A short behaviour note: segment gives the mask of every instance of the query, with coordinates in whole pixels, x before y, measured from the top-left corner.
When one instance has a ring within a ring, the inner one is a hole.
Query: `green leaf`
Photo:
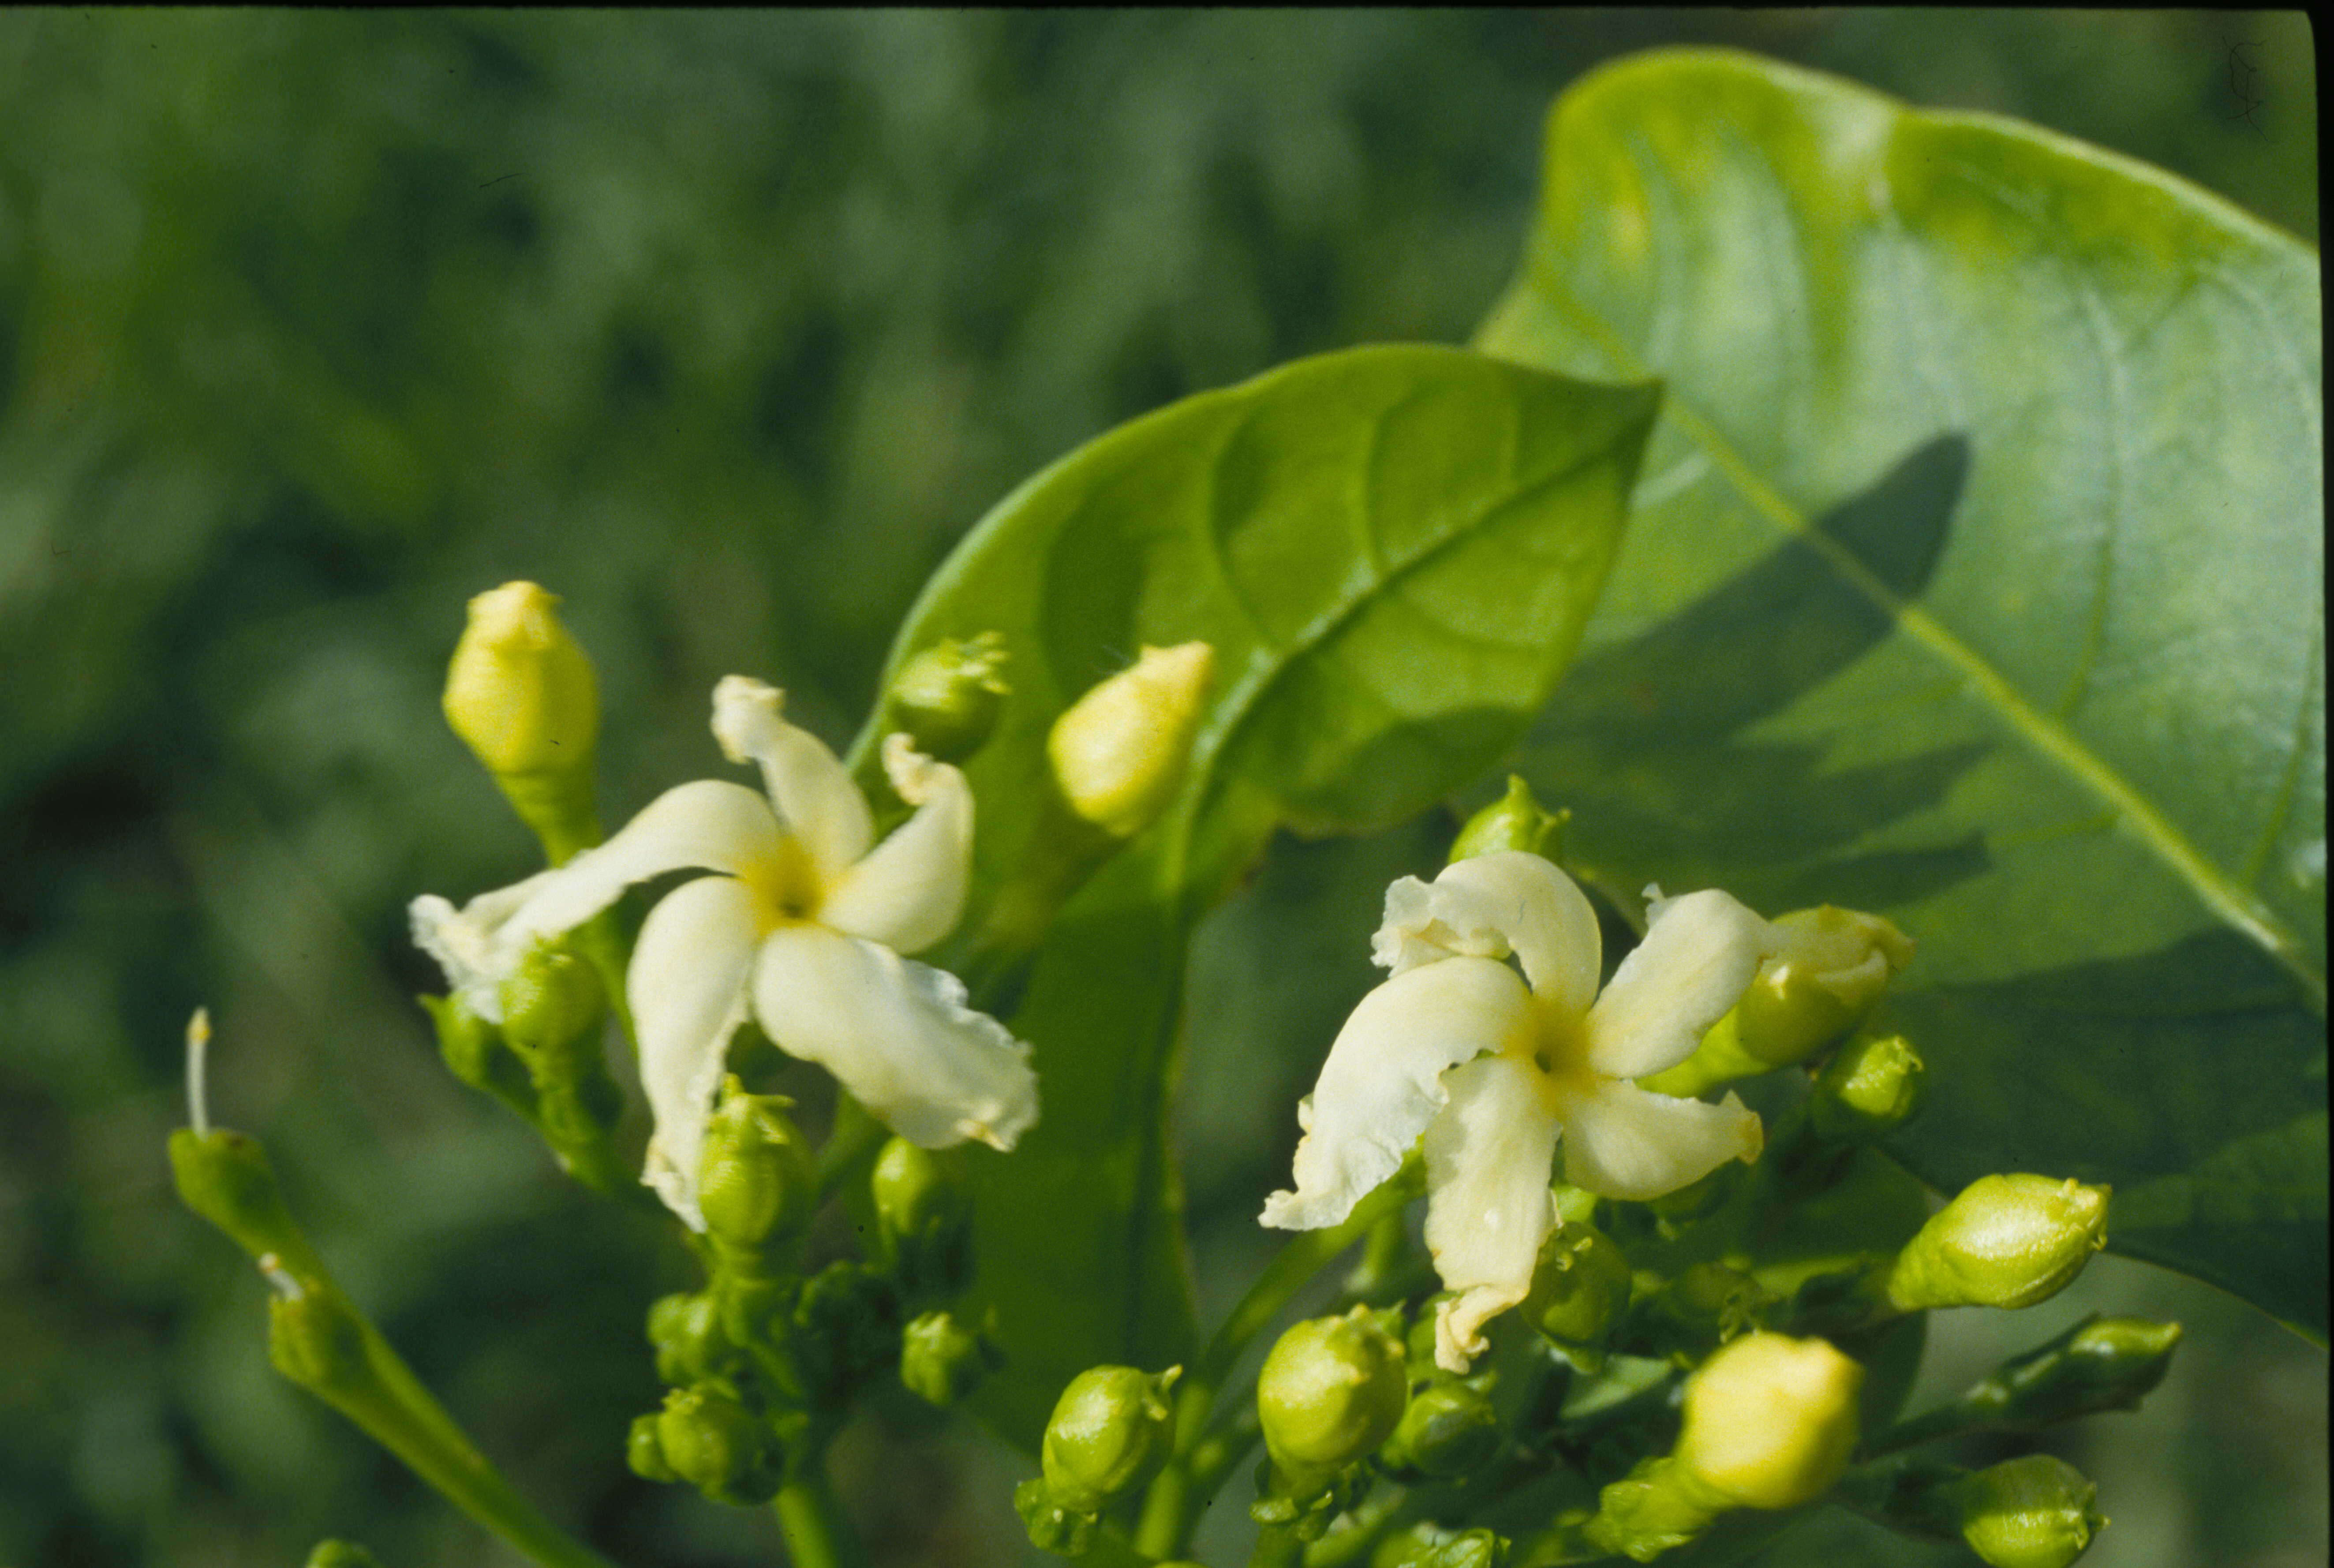
[[[939,572],[902,629],[890,668],[942,637],[1001,632],[1011,689],[995,735],[966,767],[979,809],[972,931],[1000,883],[1057,850],[1044,738],[1058,713],[1145,646],[1205,640],[1216,649],[1216,686],[1178,802],[1066,905],[1005,1016],[1035,1050],[1044,1110],[1038,1125],[1009,1156],[980,1160],[979,1302],[997,1305],[1008,1369],[984,1390],[984,1411],[1015,1440],[1033,1444],[1059,1388],[1080,1369],[1104,1361],[1161,1368],[1191,1353],[1192,1308],[1163,1121],[1191,928],[1285,826],[1310,835],[1381,831],[1472,781],[1519,736],[1573,649],[1612,559],[1659,392],[1650,386],[1588,385],[1452,349],[1384,346],[1325,356],[1174,405],[1100,438],[1043,472],[998,505]]]
[[[1644,884],[1724,886],[1770,911],[1825,900],[1886,911],[1922,944],[1895,1014],[1932,1063],[1932,1105],[1894,1146],[1924,1178],[1946,1189],[2005,1168],[2114,1182],[2111,1246],[2215,1282],[2320,1337],[2327,1327],[2322,489],[2319,264],[2306,246],[2161,171],[2001,118],[1915,111],[1853,85],[1724,53],[1644,54],[1586,78],[1551,116],[1543,208],[1525,269],[1479,338],[1489,351],[1580,376],[1663,376],[1670,388],[1625,549],[1571,678],[1534,733],[1527,772],[1548,803],[1576,807],[1567,850],[1629,908]]]

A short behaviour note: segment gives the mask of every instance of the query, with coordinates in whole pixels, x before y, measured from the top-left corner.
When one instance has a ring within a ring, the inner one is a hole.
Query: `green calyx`
[[[728,1375],[737,1363],[740,1352],[724,1327],[720,1301],[710,1292],[670,1294],[655,1301],[648,1311],[647,1336],[654,1351],[658,1375],[665,1383],[679,1386]]]
[[[967,1324],[947,1312],[934,1311],[918,1315],[903,1330],[900,1365],[901,1381],[911,1392],[943,1409],[960,1403],[991,1373],[1002,1367],[1004,1360],[992,1337],[980,1328]]]
[[[1520,851],[1559,861],[1564,830],[1571,816],[1569,810],[1550,813],[1542,808],[1520,775],[1509,774],[1506,794],[1469,817],[1448,853],[1450,862],[1504,851]]]
[[[1179,1367],[1153,1375],[1131,1367],[1105,1365],[1081,1371],[1064,1390],[1045,1431],[1041,1451],[1044,1482],[1054,1503],[1072,1513],[1095,1515],[1116,1497],[1149,1481],[1168,1457],[1172,1439],[1172,1411],[1167,1396],[1181,1371]]]
[[[767,1502],[778,1490],[777,1456],[767,1428],[726,1387],[715,1381],[669,1391],[654,1429],[663,1464],[680,1479],[694,1486],[712,1500],[742,1506]]]
[[[887,726],[908,734],[918,751],[940,762],[960,763],[974,754],[991,734],[1008,688],[1000,672],[1008,659],[1001,633],[991,630],[963,640],[947,637],[909,659],[888,687]]]
[[[787,1253],[805,1232],[816,1208],[816,1163],[804,1137],[786,1113],[792,1102],[784,1097],[749,1094],[735,1073],[726,1076],[707,1130],[699,1169],[699,1202],[707,1227],[718,1247],[760,1261]]]
[[[1307,1491],[1379,1446],[1394,1431],[1408,1402],[1403,1347],[1365,1306],[1342,1316],[1311,1319],[1290,1327],[1272,1347],[1258,1377],[1257,1407],[1267,1451],[1297,1491]]]
[[[2015,1173],[1980,1178],[1933,1217],[1898,1255],[1884,1287],[1890,1303],[1903,1311],[1965,1305],[2021,1308],[2049,1298],[2071,1282],[2104,1243],[2109,1188]]]
[[[1859,1035],[1842,1044],[1817,1076],[1808,1103],[1808,1127],[1819,1140],[1837,1146],[1873,1143],[1908,1121],[1917,1111],[1925,1095],[1926,1073],[1923,1060],[1902,1034]]]
[[[296,1275],[322,1276],[323,1267],[285,1206],[270,1160],[258,1141],[236,1130],[178,1129],[169,1135],[167,1150],[178,1191],[188,1207],[227,1234],[247,1254],[256,1258],[274,1255]]]

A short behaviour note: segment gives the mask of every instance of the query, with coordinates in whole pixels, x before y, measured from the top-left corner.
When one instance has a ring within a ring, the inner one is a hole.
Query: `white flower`
[[[641,1074],[655,1121],[643,1178],[694,1228],[700,1229],[696,1169],[728,1040],[749,1013],[782,1050],[819,1063],[897,1133],[927,1148],[974,1139],[1005,1150],[1037,1119],[1037,1092],[1027,1047],[993,1019],[970,1009],[954,976],[902,958],[945,937],[961,915],[970,860],[974,802],[960,771],[915,753],[906,735],[889,736],[882,755],[892,784],[916,814],[873,847],[870,808],[839,761],[819,740],[779,717],[780,692],[760,682],[732,675],[715,687],[712,729],[728,760],[759,765],[768,797],[730,781],[696,781],[666,792],[605,842],[560,867],[476,899],[458,913],[443,898],[423,896],[411,906],[414,935],[477,1014],[499,1022],[501,985],[535,943],[582,925],[634,883],[684,867],[720,873],[686,882],[654,906],[641,928],[626,980],[639,1039]]]
[[[1731,1094],[1719,1106],[1658,1094],[1633,1083],[1692,1055],[1704,1032],[1733,1005],[1778,938],[1773,928],[1725,893],[1711,890],[1654,902],[1647,934],[1598,996],[1602,944],[1588,899],[1567,875],[1538,855],[1506,851],[1460,861],[1431,884],[1403,877],[1390,887],[1373,955],[1393,975],[1362,1000],[1333,1044],[1313,1094],[1298,1109],[1306,1134],[1294,1156],[1296,1190],[1273,1194],[1260,1217],[1267,1226],[1305,1230],[1340,1224],[1359,1198],[1391,1176],[1423,1131],[1429,1198],[1425,1236],[1444,1285],[1460,1294],[1440,1310],[1437,1362],[1460,1372],[1485,1348],[1480,1324],[1526,1296],[1539,1246],[1558,1223],[1548,1184],[1560,1134],[1566,1181],[1603,1197],[1645,1200],[1690,1184],[1731,1159],[1754,1159],[1762,1144],[1760,1121]]]

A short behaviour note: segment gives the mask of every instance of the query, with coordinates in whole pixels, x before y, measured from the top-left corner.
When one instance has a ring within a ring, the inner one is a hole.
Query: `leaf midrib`
[[[1846,582],[1988,700],[2018,737],[2117,813],[2217,917],[2255,942],[2298,980],[2314,1010],[2325,1013],[2326,977],[2310,967],[2294,935],[2259,899],[2231,880],[2132,784],[2056,719],[2038,709],[1993,665],[1921,608],[1894,592],[1866,566],[1765,481],[1672,382],[1661,410],[1728,478],[1750,508],[1781,533],[1808,547]],[[1648,380],[1659,372],[1633,351],[1624,338],[1548,268],[1523,282],[1548,300],[1625,374]]]

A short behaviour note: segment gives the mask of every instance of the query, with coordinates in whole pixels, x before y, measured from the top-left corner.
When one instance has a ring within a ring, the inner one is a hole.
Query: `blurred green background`
[[[479,1440],[551,1514],[620,1560],[671,1566],[783,1560],[773,1523],[626,1474],[622,1426],[658,1397],[639,1314],[690,1272],[668,1231],[564,1184],[528,1132],[447,1078],[410,994],[439,984],[403,931],[413,893],[468,894],[532,870],[531,844],[439,717],[436,690],[468,595],[514,576],[551,585],[603,673],[605,806],[617,821],[667,784],[715,771],[706,695],[730,670],[783,684],[795,717],[838,743],[854,729],[894,622],[951,542],[1021,476],[1116,421],[1298,355],[1371,340],[1463,341],[1517,259],[1548,102],[1599,60],[1664,42],[1726,42],[1842,73],[1920,102],[2011,112],[2164,165],[2316,240],[2316,89],[2308,26],[2295,13],[648,14],[7,13],[0,23],[0,1564],[294,1563],[324,1534],[363,1539],[393,1568],[509,1561],[362,1438],[267,1370],[258,1278],[169,1197],[161,1140],[180,1120],[179,1038],[196,1002],[215,1010],[214,1114],[264,1137],[324,1254]],[[2327,1550],[2325,1356],[2203,1287],[2112,1260],[2036,1313],[1941,1322],[1930,1382],[1951,1387],[2095,1305],[2184,1317],[2193,1339],[2146,1412],[2097,1420],[2056,1445],[2103,1484],[2102,1567],[2318,1563]],[[1432,825],[1372,846],[1287,846],[1203,942],[1181,1132],[1206,1302],[1219,1307],[1264,1254],[1251,1215],[1296,1139],[1291,1107],[1367,972],[1364,942],[1386,877],[1431,855]],[[1006,1496],[1019,1462],[900,1401],[847,1434],[841,1485],[883,1563],[1025,1562]],[[1839,1525],[1772,1561],[1960,1562]]]

